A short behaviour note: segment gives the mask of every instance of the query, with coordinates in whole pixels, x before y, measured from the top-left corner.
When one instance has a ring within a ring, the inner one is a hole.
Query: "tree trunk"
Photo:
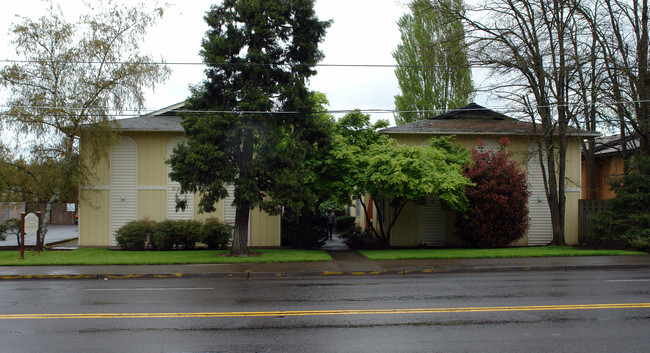
[[[55,203],[58,201],[60,193],[56,191],[50,198],[47,203],[45,208],[44,213],[42,220],[40,235],[41,240],[40,243],[42,248],[44,244],[45,237],[47,233],[48,227],[51,220],[51,212]]]
[[[638,108],[636,116],[639,129],[638,134],[640,149],[645,155],[650,155],[650,72],[648,69],[649,60],[648,55],[649,31],[648,24],[649,18],[648,0],[643,0],[641,6],[640,31],[640,39],[637,43],[637,60],[638,70],[637,89],[639,102],[637,106]]]
[[[247,194],[246,185],[249,184],[245,180],[249,178],[250,168],[253,160],[254,140],[253,133],[249,130],[245,130],[243,134],[241,146],[238,157],[239,177],[240,182],[235,184],[235,197],[236,207],[235,224],[230,255],[243,257],[249,255],[248,242],[248,227],[251,205],[251,201],[241,199],[238,195]],[[244,188],[243,192],[238,188]]]
[[[244,257],[249,255],[248,242],[248,227],[250,211],[250,207],[246,205],[238,205],[236,211],[234,231],[230,253],[231,256],[237,256]]]

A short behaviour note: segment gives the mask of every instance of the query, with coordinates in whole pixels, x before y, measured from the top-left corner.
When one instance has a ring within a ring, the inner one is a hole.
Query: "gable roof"
[[[426,134],[453,135],[535,135],[535,128],[533,123],[529,122],[520,121],[489,109],[475,103],[471,103],[465,107],[447,112],[430,118],[388,128],[380,130],[381,133],[390,134]],[[584,137],[599,136],[599,133],[571,128],[567,128],[567,135],[572,136],[580,136]],[[538,125],[537,130],[541,129]]]
[[[185,132],[181,125],[182,117],[176,114],[175,111],[184,107],[185,102],[181,102],[150,113],[136,117],[117,120],[122,131],[150,131],[173,132]]]

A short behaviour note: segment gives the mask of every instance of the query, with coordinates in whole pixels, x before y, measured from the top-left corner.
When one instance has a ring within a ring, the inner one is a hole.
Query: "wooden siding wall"
[[[109,212],[110,208],[110,191],[107,189],[82,189],[79,210],[79,245],[85,247],[93,247],[108,246],[110,241],[109,236],[109,224],[110,216]]]
[[[182,133],[144,132],[129,132],[124,134],[127,138],[132,138],[135,143],[137,152],[136,177],[136,186],[132,196],[135,196],[136,211],[134,219],[148,218],[155,221],[161,221],[167,219],[168,192],[167,167],[166,163],[169,144],[174,138],[183,137]],[[90,185],[80,189],[79,219],[79,245],[84,246],[106,247],[111,243],[111,209],[110,205],[111,185],[111,168],[106,161],[102,161],[95,168],[95,174]],[[256,227],[257,233],[261,238],[253,241],[256,246],[280,246],[280,223],[279,216],[269,216],[265,213],[251,212],[251,228]],[[198,213],[198,206],[200,199],[198,195],[191,200],[193,208],[193,219],[204,220],[208,218],[215,218],[223,220],[224,210],[223,202],[219,202],[216,206],[216,211],[211,213]],[[120,201],[122,193],[116,195]],[[84,153],[82,140],[82,159]]]
[[[573,136],[569,141],[567,153],[567,200],[565,218],[565,231],[567,244],[578,244],[578,200],[580,195],[581,175],[581,160],[579,139]],[[418,246],[420,239],[420,227],[418,205],[409,205],[402,213],[393,230],[392,246]],[[508,136],[511,142],[508,149],[513,152],[513,157],[523,170],[527,170],[528,162],[530,155],[528,148],[534,139],[528,136]],[[476,145],[477,139],[486,140],[486,146],[499,141],[502,136],[495,135],[457,135],[454,142],[469,150]],[[398,134],[393,136],[399,143],[412,146],[421,145],[432,136],[431,135],[421,134]],[[447,213],[446,246],[457,246],[462,244],[454,235],[454,213]],[[528,244],[528,235],[514,245],[523,246]],[[363,214],[358,219],[363,225]]]
[[[621,177],[624,173],[624,165],[623,158],[619,155],[611,155],[602,157],[596,159],[596,194],[597,199],[610,199],[616,196],[615,192],[611,190],[608,184],[609,181],[614,178]],[[589,199],[589,191],[588,168],[585,162],[582,166],[582,198]]]
[[[250,246],[257,247],[272,247],[280,245],[280,216],[269,216],[264,212],[258,209],[253,209],[250,213]]]

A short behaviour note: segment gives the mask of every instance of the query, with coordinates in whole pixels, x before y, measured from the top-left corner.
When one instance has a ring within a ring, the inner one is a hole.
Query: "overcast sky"
[[[396,64],[391,54],[401,39],[396,22],[406,10],[407,0],[316,0],[316,14],[322,20],[334,20],[327,33],[325,41],[320,47],[326,56],[321,64],[356,64],[389,65]],[[318,67],[318,73],[310,82],[311,89],[326,93],[330,103],[329,110],[370,109],[394,109],[394,97],[399,91],[393,67]],[[207,27],[203,19],[205,13],[216,0],[169,0],[170,7],[166,11],[164,17],[148,34],[145,47],[145,51],[170,63],[196,63],[202,61],[198,55],[200,44]],[[149,110],[159,109],[182,101],[189,95],[188,86],[200,82],[203,77],[203,67],[199,65],[171,65],[173,72],[170,78],[153,92],[148,92],[146,105]],[[1,0],[0,8],[0,59],[17,59],[16,54],[9,42],[8,30],[10,24],[20,20],[19,16],[26,16],[35,19],[42,14],[46,6],[41,0],[21,0],[13,1]],[[67,19],[74,20],[84,8],[81,0],[61,0],[61,7]],[[381,118],[393,120],[392,114],[373,114],[374,119]]]

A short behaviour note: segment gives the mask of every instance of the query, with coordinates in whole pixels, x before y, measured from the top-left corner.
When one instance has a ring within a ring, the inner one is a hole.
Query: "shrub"
[[[16,236],[17,244],[19,247],[20,245],[20,229],[21,223],[20,219],[15,218],[11,218],[7,220],[6,219],[5,225],[7,226],[7,230],[8,232],[13,234]]]
[[[196,249],[196,243],[201,240],[201,232],[202,224],[200,221],[192,220],[179,220],[174,222],[174,230],[176,238],[176,248],[183,249]]]
[[[310,215],[301,217],[295,222],[283,220],[282,225],[282,241],[284,245],[296,248],[319,248],[323,246],[328,238],[325,226],[326,222],[324,217]]]
[[[337,222],[336,226],[339,231],[344,232],[355,225],[356,217],[350,216],[339,216],[341,217],[337,217]]]
[[[143,219],[141,220],[131,221],[117,230],[116,240],[119,246],[124,250],[144,250],[147,244],[150,240],[155,226],[155,222],[147,219]]]
[[[6,239],[6,235],[5,233],[8,229],[8,228],[7,224],[1,223],[0,224],[0,240],[4,241]]]
[[[523,237],[528,228],[528,195],[526,175],[511,158],[512,153],[504,151],[509,142],[506,138],[501,140],[501,148],[497,151],[484,151],[480,146],[472,150],[472,162],[466,165],[463,174],[476,185],[467,187],[465,193],[470,206],[466,214],[457,218],[458,236],[470,247],[486,248],[505,247]]]
[[[350,244],[360,244],[364,243],[365,239],[370,238],[369,232],[364,232],[359,225],[353,225],[352,226],[342,231],[341,237],[346,238],[346,242]]]
[[[157,223],[154,228],[152,235],[152,247],[156,250],[173,250],[175,245],[179,243],[177,234],[176,233],[175,221],[170,220],[166,220]]]
[[[639,157],[636,161],[636,170],[618,179],[613,180],[610,184],[612,190],[616,192],[616,197],[611,200],[611,207],[592,217],[593,230],[597,241],[604,243],[612,243],[633,248],[644,251],[650,250],[650,202],[650,157]]]
[[[215,218],[210,218],[205,220],[205,221],[201,227],[201,232],[200,241],[208,247],[208,249],[225,249],[230,241],[231,240],[233,227],[230,225],[224,223]]]

